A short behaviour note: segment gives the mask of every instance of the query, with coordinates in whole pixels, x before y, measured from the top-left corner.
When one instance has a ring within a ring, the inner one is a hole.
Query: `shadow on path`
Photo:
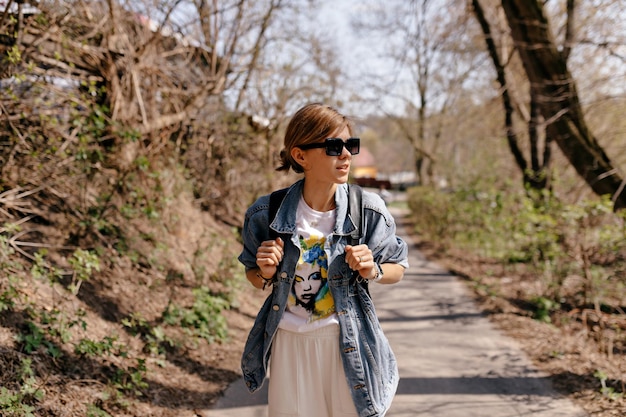
[[[545,385],[548,381],[547,377],[426,377],[422,378],[414,377],[401,378],[396,395],[400,396],[405,395],[417,396],[430,395],[469,395],[540,396],[555,397],[554,393],[546,392]],[[268,380],[259,391],[253,394],[249,394],[242,380],[237,380],[228,390],[224,398],[218,403],[214,409],[225,409],[242,407],[267,405],[267,392]]]

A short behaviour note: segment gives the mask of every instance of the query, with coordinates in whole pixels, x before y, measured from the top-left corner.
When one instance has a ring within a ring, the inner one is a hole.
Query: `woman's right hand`
[[[276,272],[278,265],[282,261],[284,253],[284,241],[279,237],[275,240],[270,240],[262,242],[261,246],[258,248],[256,256],[256,263],[260,270],[261,276],[268,278],[273,276]]]

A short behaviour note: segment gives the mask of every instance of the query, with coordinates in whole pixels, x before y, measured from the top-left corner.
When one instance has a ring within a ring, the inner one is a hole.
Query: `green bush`
[[[21,365],[17,376],[19,388],[15,390],[10,389],[6,387],[0,387],[0,415],[8,417],[36,417],[34,413],[35,409],[33,405],[44,397],[43,391],[39,387],[32,368],[32,360],[29,358],[22,358]]]
[[[539,293],[531,295],[537,300],[548,300],[556,304],[545,307],[538,304],[538,311],[551,311],[555,305],[566,303],[577,306],[591,305],[614,305],[617,309],[626,297],[622,277],[626,268],[626,236],[625,215],[613,213],[611,201],[607,198],[584,201],[577,204],[566,204],[547,194],[533,200],[522,194],[503,193],[496,190],[487,192],[469,188],[445,193],[419,186],[409,191],[408,198],[417,233],[445,248],[455,247],[504,264],[524,264],[530,273],[535,275],[541,285]],[[565,280],[575,277],[582,279],[583,283],[575,292],[564,291]],[[545,320],[546,314],[539,313],[538,318]]]
[[[225,340],[228,335],[226,318],[222,315],[223,310],[230,308],[229,302],[223,298],[214,296],[206,287],[201,287],[193,290],[194,298],[194,302],[192,306],[188,308],[172,305],[169,306],[164,314],[164,319],[167,324],[180,326],[187,330],[190,334],[204,339],[211,343],[217,340]]]

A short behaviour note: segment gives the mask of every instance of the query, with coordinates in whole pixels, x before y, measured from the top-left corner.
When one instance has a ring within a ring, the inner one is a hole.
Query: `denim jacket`
[[[348,214],[348,186],[343,184],[338,186],[335,196],[337,215],[333,233],[329,238],[328,280],[340,326],[340,345],[343,363],[353,399],[360,417],[382,417],[390,406],[399,380],[396,359],[381,328],[371,299],[366,289],[352,278],[352,272],[345,260],[345,249],[355,225]],[[287,303],[300,253],[296,231],[296,211],[302,192],[304,179],[290,186],[272,223],[268,227],[269,195],[261,197],[246,211],[243,232],[243,250],[238,260],[248,269],[256,268],[256,251],[262,242],[270,239],[269,228],[273,229],[285,242],[283,259],[277,270],[271,293],[265,301],[248,336],[242,357],[241,366],[245,382],[250,392],[254,392],[261,387],[265,379],[271,351],[271,345]],[[396,263],[408,268],[406,243],[396,235],[395,223],[381,198],[375,194],[364,190],[362,199],[363,209],[363,241],[372,251],[375,261],[379,263]]]

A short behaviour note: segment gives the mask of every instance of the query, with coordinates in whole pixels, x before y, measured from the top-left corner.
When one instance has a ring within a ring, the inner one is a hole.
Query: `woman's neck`
[[[330,184],[326,187],[319,184],[307,184],[305,180],[303,191],[303,197],[308,206],[317,211],[322,212],[326,212],[335,209],[335,192],[337,188],[337,184]]]

